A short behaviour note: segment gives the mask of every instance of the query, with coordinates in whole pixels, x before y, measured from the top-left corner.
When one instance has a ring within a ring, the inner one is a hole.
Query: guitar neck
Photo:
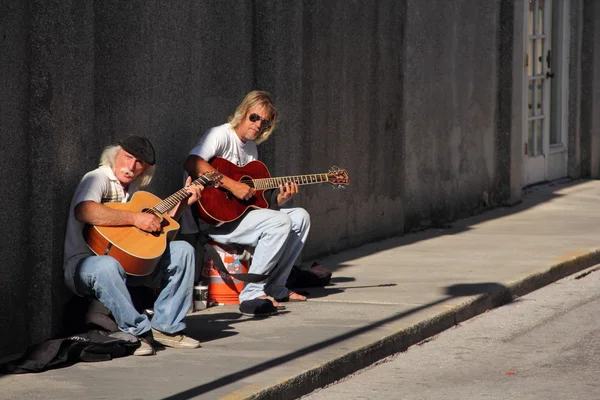
[[[243,178],[241,182],[249,184],[257,190],[265,190],[279,188],[280,185],[284,185],[289,182],[298,184],[299,185],[305,185],[329,182],[327,173],[319,174],[302,175],[272,178],[254,179],[248,180]]]
[[[155,212],[162,214],[168,212],[176,206],[183,200],[191,196],[189,192],[183,188],[165,199],[160,203],[152,208]],[[201,176],[195,180],[190,183],[193,185],[200,185],[208,186],[212,184],[212,181],[208,178],[204,176]]]

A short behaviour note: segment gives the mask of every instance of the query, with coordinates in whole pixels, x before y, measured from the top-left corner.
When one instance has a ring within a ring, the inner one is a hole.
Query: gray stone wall
[[[180,188],[183,160],[205,130],[224,121],[250,89],[271,91],[281,116],[275,135],[258,150],[274,176],[325,172],[333,163],[348,170],[352,185],[340,192],[321,185],[304,187],[293,203],[310,210],[314,228],[302,257],[308,259],[411,230],[444,223],[518,196],[516,138],[512,116],[513,67],[507,65],[514,56],[511,40],[514,10],[511,2],[468,0],[422,2],[417,0],[245,1],[233,0],[175,1],[141,0],[50,1],[33,0],[0,4],[0,129],[3,141],[0,172],[10,203],[0,213],[5,242],[0,250],[0,356],[57,333],[63,304],[68,297],[62,282],[62,245],[70,195],[83,174],[96,166],[102,148],[131,133],[148,136],[157,148],[158,172],[149,190],[163,198]]]
[[[600,6],[597,1],[585,0],[583,4],[582,52],[581,71],[581,122],[582,148],[582,174],[596,178],[600,177],[600,115],[598,111],[600,107],[600,51],[597,50],[600,42]]]
[[[584,39],[583,33],[584,29],[583,22],[583,11],[584,0],[573,0],[571,4],[570,27],[571,44],[569,56],[569,95],[568,116],[569,120],[568,147],[568,175],[572,177],[579,177],[586,168],[585,164],[585,154],[582,154],[582,149],[585,145],[585,140],[582,141],[582,131],[581,126],[582,114],[582,94],[585,89],[582,79],[582,63],[584,56],[582,43]]]
[[[12,336],[11,327],[15,327],[24,337],[28,324],[27,305],[31,271],[27,262],[29,251],[28,245],[30,221],[26,205],[31,195],[31,172],[29,166],[29,141],[26,134],[27,114],[27,92],[29,73],[27,59],[27,25],[26,6],[18,1],[4,5],[0,15],[0,76],[2,77],[0,101],[0,132],[1,136],[0,181],[10,196],[10,200],[5,196],[5,205],[0,213],[0,231],[4,239],[0,251],[0,273],[2,277],[0,281],[0,326],[5,333],[0,337],[5,343],[10,339],[0,350],[0,354],[12,345],[21,346],[27,343],[27,336],[20,340]]]
[[[0,354],[21,348],[29,343],[41,341],[56,332],[60,321],[61,301],[65,298],[61,264],[65,224],[69,199],[84,160],[94,154],[94,133],[92,127],[94,105],[93,56],[93,15],[91,3],[75,2],[30,1],[26,2],[3,2],[2,9],[0,64],[0,74],[3,78],[0,99],[0,130],[2,134],[1,160],[2,182],[6,189],[7,205],[0,214],[2,229],[8,239],[0,250],[0,274],[4,277],[0,282]]]
[[[403,94],[405,107],[404,133],[406,190],[406,215],[412,223],[425,220],[438,221],[450,220],[473,211],[482,205],[495,200],[498,166],[495,154],[496,116],[498,84],[498,49],[499,11],[498,2],[479,2],[469,1],[435,2],[435,7],[429,2],[408,1],[406,32],[406,60],[403,71],[405,82]]]

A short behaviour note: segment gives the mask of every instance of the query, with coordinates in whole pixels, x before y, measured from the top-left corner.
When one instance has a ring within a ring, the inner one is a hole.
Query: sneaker
[[[152,328],[152,330],[154,341],[168,347],[190,349],[202,347],[201,346],[200,342],[192,338],[187,336],[180,332],[173,334],[164,333]]]
[[[146,335],[144,336],[139,337],[139,341],[140,345],[134,352],[133,355],[138,356],[145,356],[154,355],[157,353],[152,345],[152,339],[151,335]]]

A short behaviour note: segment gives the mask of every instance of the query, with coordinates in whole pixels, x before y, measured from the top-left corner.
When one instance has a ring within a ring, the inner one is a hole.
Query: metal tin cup
[[[193,290],[194,310],[195,311],[206,309],[208,304],[208,286],[204,285],[197,285],[199,286],[194,286]]]

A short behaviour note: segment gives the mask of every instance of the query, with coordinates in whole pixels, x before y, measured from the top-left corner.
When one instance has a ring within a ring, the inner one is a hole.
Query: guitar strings
[[[142,211],[151,214],[155,214],[157,213],[162,214],[166,212],[171,209],[184,199],[185,199],[192,195],[183,188],[170,196],[155,206],[151,208]],[[201,184],[205,186],[209,186],[213,184],[213,180],[205,176],[200,176],[195,180],[191,183],[196,185]]]
[[[328,178],[327,174],[313,174],[309,175],[304,175],[276,178],[247,179],[245,179],[239,181],[259,190],[273,189],[290,182],[298,183],[302,185],[307,184],[313,184],[327,182]]]

